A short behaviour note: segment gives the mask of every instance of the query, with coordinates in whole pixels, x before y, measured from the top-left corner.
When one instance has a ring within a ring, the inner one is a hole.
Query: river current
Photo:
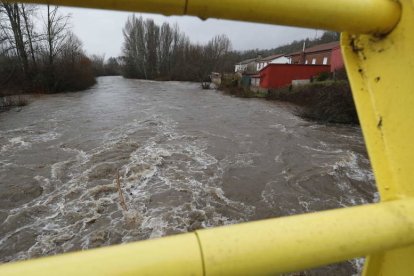
[[[214,90],[201,90],[198,83],[160,82],[123,79],[119,77],[99,78],[96,86],[85,92],[39,96],[20,111],[16,110],[0,113],[0,263],[72,251],[154,238],[210,227],[370,203],[379,200],[360,128],[353,126],[315,124],[295,116],[292,107],[286,104],[256,99],[243,99],[228,96]],[[360,273],[362,259],[305,272],[310,275],[351,275]],[[118,171],[126,206],[121,207],[117,186]]]

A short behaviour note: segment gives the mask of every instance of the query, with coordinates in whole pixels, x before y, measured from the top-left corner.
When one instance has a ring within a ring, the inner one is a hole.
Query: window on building
[[[308,60],[307,61],[306,59],[305,64],[308,64]]]
[[[313,65],[316,64],[316,58],[314,58],[313,57],[312,62]]]
[[[328,58],[326,57],[324,57],[323,62],[324,65],[327,65],[328,63]]]

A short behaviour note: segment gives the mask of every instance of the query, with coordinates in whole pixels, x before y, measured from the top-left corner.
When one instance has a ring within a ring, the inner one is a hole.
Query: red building
[[[296,52],[286,56],[290,58],[292,64],[301,64],[324,65],[331,65],[331,72],[334,72],[335,70],[342,69],[344,66],[340,47],[339,42],[329,42],[331,43],[322,44],[318,45],[308,48],[303,51]]]
[[[308,80],[318,75],[323,72],[330,72],[332,66],[328,65],[315,65],[293,64],[270,64],[260,71],[260,87],[268,89],[274,88],[278,88],[290,85],[293,80]]]

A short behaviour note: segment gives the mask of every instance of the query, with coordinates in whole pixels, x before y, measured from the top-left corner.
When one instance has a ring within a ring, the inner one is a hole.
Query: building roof
[[[283,66],[292,67],[325,67],[329,68],[330,66],[330,65],[312,64],[275,64],[269,63],[269,64],[260,70],[259,72],[266,70],[271,67],[279,67]]]
[[[274,54],[276,55],[272,55],[261,59],[258,61],[271,61],[278,58],[285,56],[285,54]]]
[[[336,42],[324,43],[326,44],[321,44],[305,49],[305,53],[310,53],[321,52],[331,50],[337,47],[339,47],[339,41],[334,41]],[[302,51],[297,51],[286,56],[291,56],[298,55],[302,53]]]
[[[306,53],[310,53],[324,51],[331,50],[339,46],[339,41],[334,41],[336,42],[332,42],[324,44],[317,45],[313,47],[306,49],[305,50]]]
[[[241,65],[244,64],[248,64],[252,62],[257,60],[257,58],[251,58],[253,59],[248,59],[240,62],[237,64]]]

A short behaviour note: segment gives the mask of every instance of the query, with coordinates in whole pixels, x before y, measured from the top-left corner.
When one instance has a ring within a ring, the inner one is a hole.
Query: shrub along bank
[[[343,80],[339,81],[334,81],[316,82],[306,85],[293,88],[287,88],[274,90],[270,90],[266,99],[273,100],[284,101],[293,103],[299,106],[297,113],[298,116],[308,119],[329,123],[359,124],[359,122],[349,83],[349,82]]]
[[[240,77],[237,75],[226,75],[222,77],[221,83],[217,90],[219,90],[226,94],[231,95],[238,97],[245,98],[265,98],[267,95],[267,93],[257,93],[248,88],[241,85]]]
[[[13,3],[6,1],[0,1],[0,97],[36,93],[52,93],[85,90],[96,83],[91,61],[86,55],[82,47],[82,43],[76,35],[70,29],[70,15],[61,14],[59,7],[47,5],[41,8],[33,5]],[[2,98],[0,106],[8,106],[19,105],[23,102],[14,98]]]

